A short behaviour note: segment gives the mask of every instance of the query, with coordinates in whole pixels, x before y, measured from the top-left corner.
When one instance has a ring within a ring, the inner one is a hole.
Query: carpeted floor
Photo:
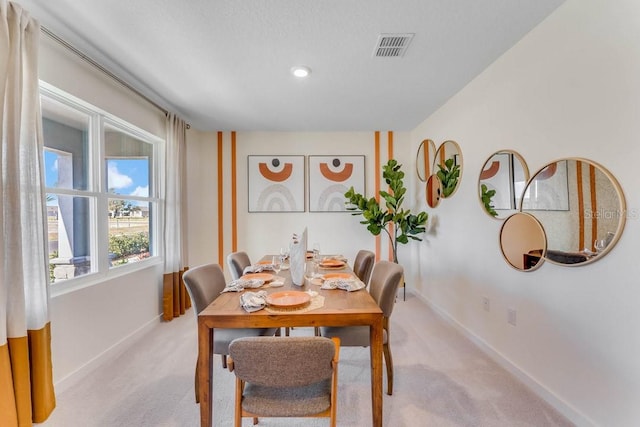
[[[407,300],[398,299],[391,321],[391,346],[394,360],[395,376],[393,396],[384,395],[384,425],[390,427],[443,426],[496,426],[513,427],[572,426],[570,422],[521,384],[517,379],[500,367],[416,297],[407,294]],[[194,399],[194,371],[197,349],[196,326],[193,311],[171,322],[160,324],[117,359],[92,372],[81,384],[57,396],[57,407],[48,421],[39,425],[47,427],[195,427],[199,426],[199,408]],[[339,369],[338,426],[371,426],[371,410],[368,348],[342,348]],[[215,357],[214,426],[232,426],[234,374],[222,369],[220,359]],[[328,419],[266,419],[260,419],[260,426],[328,426]],[[295,328],[293,335],[312,334],[312,328]],[[244,419],[243,426],[252,426],[251,419]],[[386,391],[386,374],[383,386]]]

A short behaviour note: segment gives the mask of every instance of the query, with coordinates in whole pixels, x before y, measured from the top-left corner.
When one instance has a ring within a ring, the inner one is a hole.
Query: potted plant
[[[389,187],[389,191],[380,190],[379,194],[384,202],[382,207],[373,196],[370,200],[358,193],[357,194],[352,186],[345,194],[347,210],[352,211],[352,215],[362,215],[364,219],[360,223],[365,224],[371,233],[376,236],[383,231],[387,234],[393,251],[393,262],[398,262],[397,252],[398,244],[405,244],[412,240],[422,241],[419,235],[425,232],[425,226],[429,215],[422,211],[415,215],[410,211],[402,208],[406,191],[403,183],[404,173],[401,169],[401,165],[395,159],[391,159],[383,167],[383,178]],[[388,224],[393,224],[393,228],[389,230]]]
[[[489,190],[486,184],[481,184],[481,199],[486,210],[490,215],[494,217],[498,216],[498,214],[495,210],[492,199],[496,193],[496,189]]]
[[[449,158],[444,162],[444,166],[439,164],[437,165],[439,169],[437,175],[440,180],[442,184],[443,192],[443,197],[446,198],[450,196],[455,190],[460,176],[460,165],[454,164],[454,158]]]

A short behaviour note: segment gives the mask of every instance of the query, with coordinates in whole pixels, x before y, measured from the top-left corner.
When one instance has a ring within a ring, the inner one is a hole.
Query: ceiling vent
[[[403,57],[414,35],[413,33],[403,33],[401,34],[380,34],[374,52],[374,57]]]

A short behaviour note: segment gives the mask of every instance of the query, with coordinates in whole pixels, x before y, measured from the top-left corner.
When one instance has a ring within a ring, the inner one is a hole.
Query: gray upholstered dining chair
[[[375,255],[373,252],[363,249],[358,252],[354,260],[353,269],[354,274],[367,286],[368,286],[371,274],[375,261]]]
[[[251,265],[251,261],[247,253],[242,251],[230,253],[227,257],[227,262],[230,272],[232,280],[235,280],[242,276],[245,268]]]
[[[230,355],[228,364],[229,370],[235,373],[236,379],[235,408],[235,427],[241,427],[242,417],[253,417],[253,423],[257,425],[258,417],[330,417],[330,426],[335,427],[337,407],[337,378],[340,343],[339,339],[331,339],[320,337],[308,336],[306,337],[253,337],[236,339],[229,346]]]
[[[183,275],[183,279],[187,290],[197,313],[199,313],[218,297],[226,285],[226,281],[221,268],[218,264],[206,264],[189,269]],[[271,328],[220,329],[216,328],[214,334],[213,353],[222,355],[222,365],[226,368],[226,356],[229,352],[229,344],[236,338],[248,336],[265,336],[274,335],[277,329]],[[198,401],[198,364],[196,364],[196,377],[195,381],[196,393],[196,401]]]
[[[369,291],[372,297],[380,307],[383,313],[383,351],[387,374],[387,394],[391,396],[393,389],[393,365],[391,352],[389,343],[390,339],[389,322],[395,303],[397,291],[400,284],[403,279],[403,267],[395,263],[387,261],[380,261],[374,265],[370,280]],[[366,347],[370,345],[369,332],[369,326],[350,326],[346,327],[321,327],[321,335],[325,337],[336,337],[340,338],[342,346],[362,346]]]

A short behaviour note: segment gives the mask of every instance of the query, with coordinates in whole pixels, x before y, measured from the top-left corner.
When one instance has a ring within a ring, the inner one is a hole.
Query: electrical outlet
[[[517,322],[517,311],[514,309],[510,308],[509,310],[508,308],[507,319],[508,323],[512,325],[512,326],[516,326]]]
[[[490,301],[488,297],[483,297],[483,307],[485,311],[489,312],[490,310]]]

